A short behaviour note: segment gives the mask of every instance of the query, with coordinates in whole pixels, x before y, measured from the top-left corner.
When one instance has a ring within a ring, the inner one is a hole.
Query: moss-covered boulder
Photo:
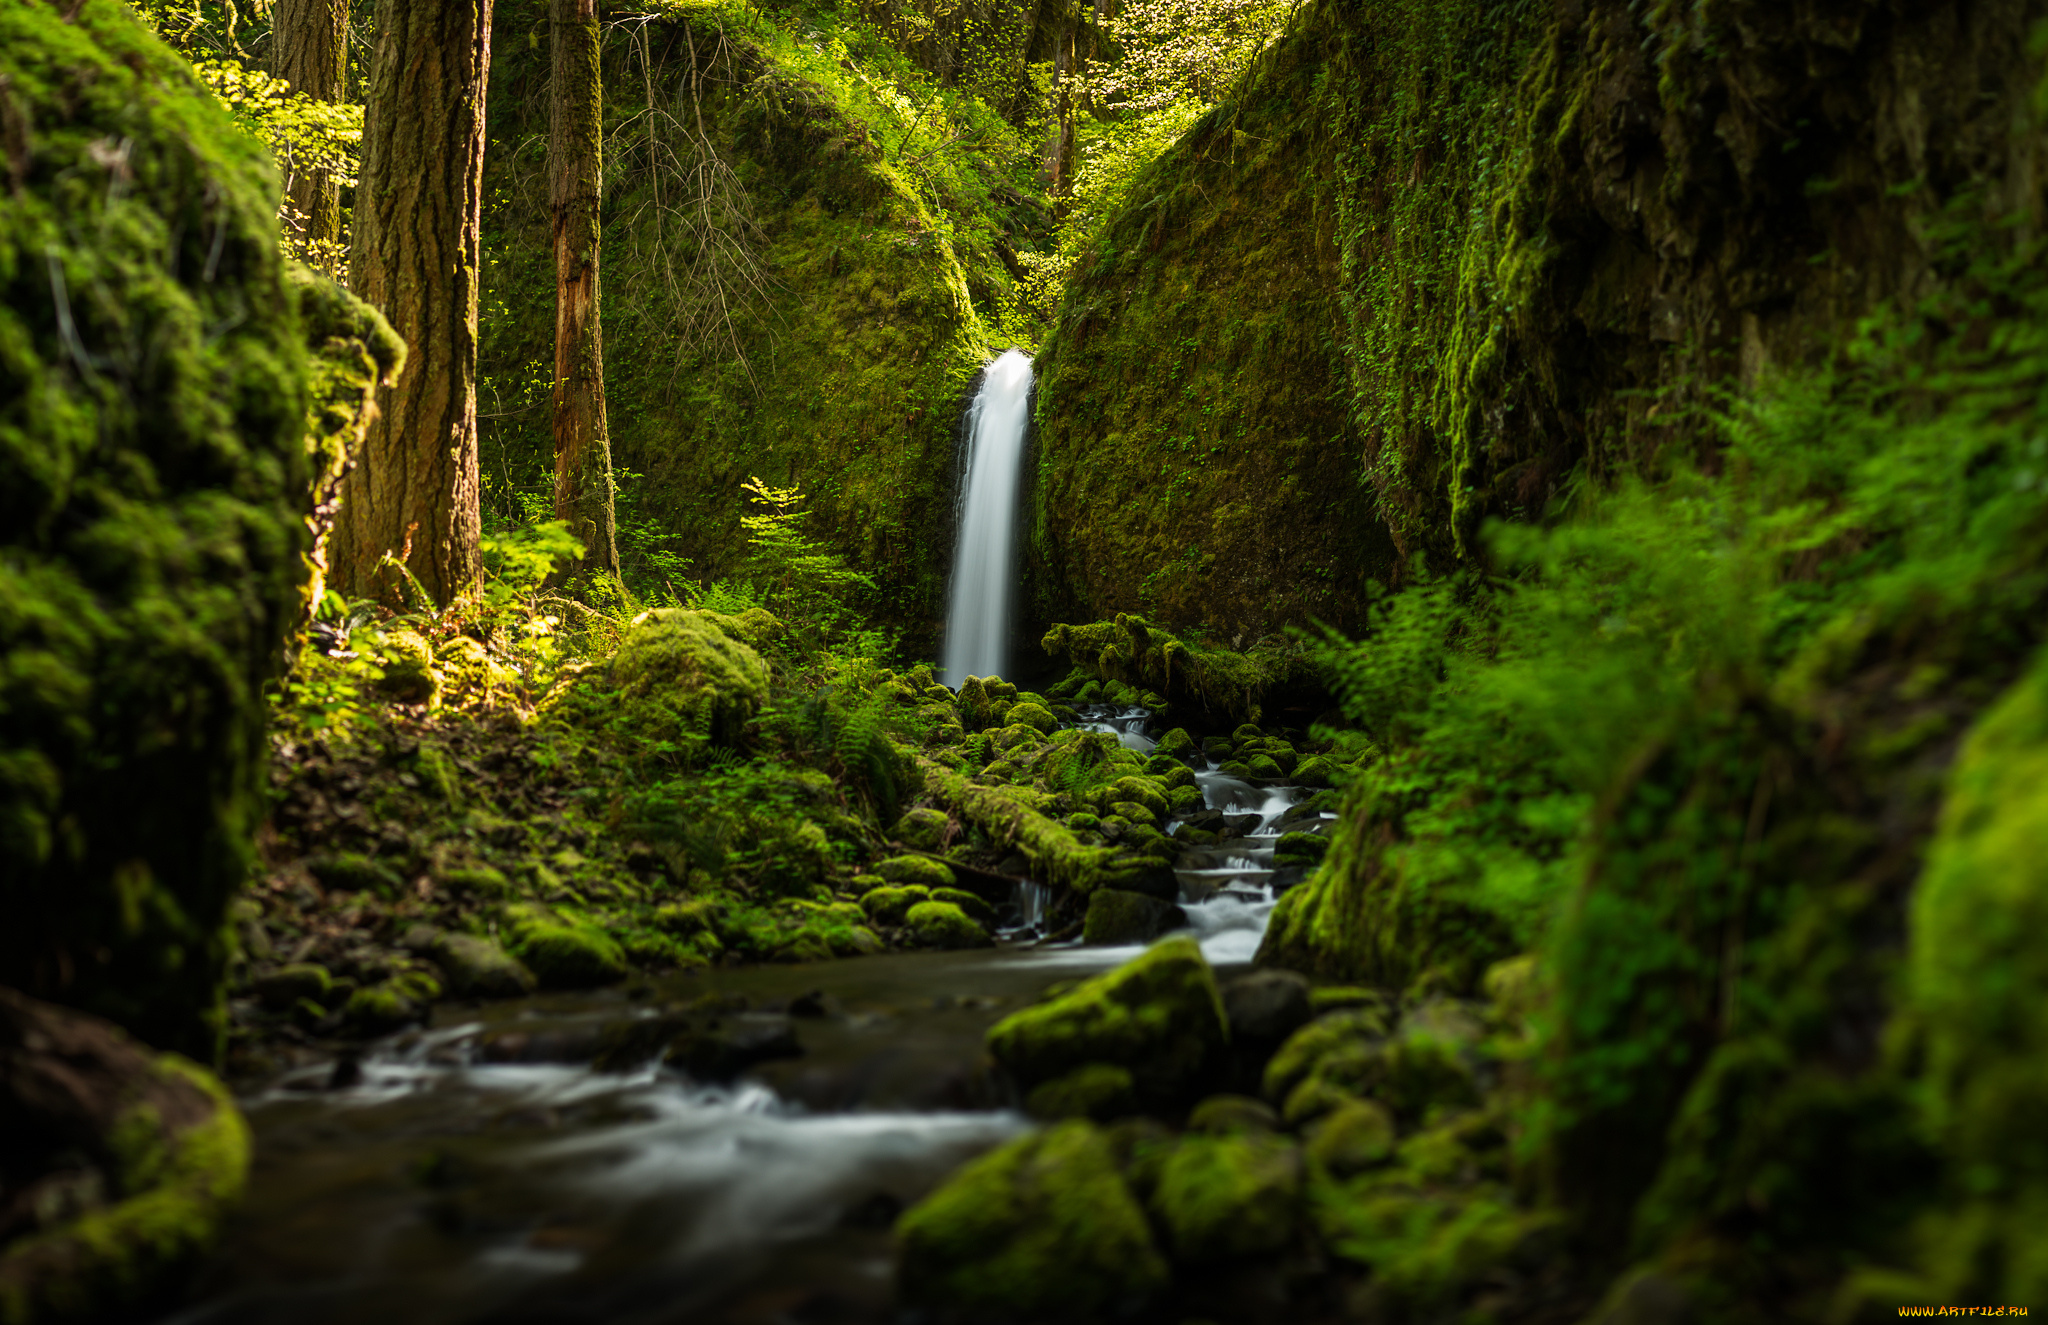
[[[1069,658],[1125,693],[1125,702],[1135,702],[1133,682],[1157,691],[1154,712],[1173,705],[1248,722],[1256,720],[1269,701],[1314,702],[1322,695],[1322,681],[1298,644],[1277,635],[1258,640],[1249,650],[1237,651],[1191,631],[1176,631],[1139,615],[1120,613],[1112,620],[1050,626],[1040,642],[1046,653]]]
[[[872,871],[895,885],[929,888],[953,887],[956,881],[952,869],[943,862],[921,856],[903,855],[877,861]]]
[[[463,933],[443,933],[434,940],[430,954],[444,974],[448,993],[465,997],[512,997],[531,992],[536,985],[536,977],[526,966],[488,938]]]
[[[540,907],[523,905],[507,908],[503,929],[509,951],[531,971],[543,988],[589,988],[616,982],[629,974],[626,959],[618,943],[609,935],[589,923],[566,918]]]
[[[1127,1068],[1107,1063],[1091,1063],[1033,1088],[1024,1100],[1025,1111],[1037,1118],[1052,1120],[1083,1118],[1106,1122],[1137,1112],[1138,1106],[1134,1080]]]
[[[978,924],[987,927],[994,927],[998,918],[995,908],[977,894],[956,888],[935,888],[929,896],[932,901],[952,904],[960,909]]]
[[[251,1150],[248,1128],[220,1082],[179,1054],[155,1054],[104,1021],[0,989],[0,1117],[5,1119],[9,1189],[31,1199],[15,1206],[0,1241],[0,1320],[31,1325],[42,1322],[122,1319],[153,1313],[185,1286],[216,1238],[245,1181]]]
[[[152,1043],[211,1061],[220,1043],[229,897],[247,876],[253,832],[263,812],[263,685],[281,656],[304,574],[306,357],[295,295],[278,252],[277,179],[267,153],[126,6],[92,0],[78,7],[13,4],[0,11],[0,83],[5,85],[8,182],[0,210],[0,579],[0,911],[0,982],[100,1013]]]
[[[1398,1129],[1392,1112],[1374,1100],[1356,1099],[1341,1103],[1305,1130],[1307,1157],[1334,1176],[1346,1178],[1392,1160]]]
[[[1112,888],[1099,888],[1089,895],[1084,921],[1083,940],[1089,944],[1111,945],[1145,943],[1187,923],[1186,915],[1181,907],[1149,895]]]
[[[655,609],[639,616],[609,664],[610,693],[602,703],[631,729],[660,740],[704,739],[729,745],[765,700],[769,681],[769,667],[754,649],[730,636],[709,614],[679,609]]]
[[[1144,1212],[1121,1176],[1108,1138],[1092,1124],[1077,1120],[1022,1137],[966,1165],[936,1192],[905,1213],[896,1228],[901,1250],[898,1283],[906,1305],[981,1320],[1095,1320],[1126,1314],[1145,1305],[1168,1281],[1167,1265],[1152,1240]]]
[[[1161,942],[1130,962],[1046,1002],[1013,1014],[991,1029],[986,1043],[995,1059],[1025,1091],[1094,1062],[1121,1065],[1131,1072],[1141,1102],[1148,1107],[1171,1107],[1199,1096],[1227,1057],[1228,1033],[1214,976],[1193,939],[1176,938]]]
[[[897,886],[893,885],[868,890],[862,897],[860,903],[866,916],[876,924],[894,926],[903,924],[910,909],[930,901],[930,890],[922,885]]]
[[[951,818],[943,810],[927,807],[916,807],[903,813],[890,830],[891,836],[906,845],[929,851],[938,851],[944,847],[952,830]]]
[[[993,941],[986,929],[967,915],[959,906],[949,902],[932,900],[912,905],[905,914],[904,923],[918,946],[946,949],[960,949],[990,946]]]
[[[1289,1137],[1241,1132],[1221,1135],[1192,1133],[1183,1137],[1164,1161],[1148,1204],[1164,1230],[1172,1257],[1183,1264],[1206,1267],[1218,1262],[1269,1254],[1283,1249],[1293,1238],[1300,1217],[1301,1157],[1299,1148]]]

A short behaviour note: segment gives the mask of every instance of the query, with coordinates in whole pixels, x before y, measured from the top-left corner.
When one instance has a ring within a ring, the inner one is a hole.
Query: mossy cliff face
[[[1143,177],[1078,268],[1042,357],[1032,578],[1045,619],[1086,619],[1129,610],[1234,634],[1317,615],[1344,624],[1358,611],[1360,579],[1400,579],[1409,553],[1427,552],[1437,568],[1473,553],[1485,518],[1538,518],[1570,475],[1650,473],[1696,444],[1698,410],[1717,383],[1756,383],[1771,367],[1802,363],[1887,297],[1918,295],[1933,278],[1959,195],[1972,216],[2034,214],[2035,151],[2010,137],[2032,85],[2026,4],[1641,6],[1606,0],[1551,4],[1310,4],[1233,92]]]
[[[71,23],[41,4],[0,8],[0,96],[10,181],[0,195],[0,911],[0,982],[104,1015],[153,1043],[211,1060],[216,1050],[227,901],[246,873],[260,802],[262,687],[295,606],[303,538],[305,357],[298,317],[277,248],[274,175],[264,152],[123,5],[88,0]]]
[[[1386,575],[1395,552],[1372,513],[1347,415],[1342,347],[1336,341],[1342,268],[1331,198],[1336,147],[1318,93],[1326,78],[1322,33],[1293,34],[1267,57],[1233,102],[1209,114],[1139,179],[1069,283],[1055,329],[1038,360],[1036,459],[1026,578],[1039,622],[1090,620],[1127,612],[1248,642],[1282,625],[1318,617],[1346,627],[1356,625],[1368,577]]]
[[[954,196],[950,180],[1003,194],[1001,177],[966,166],[942,178],[904,158],[899,132],[868,123],[773,52],[782,35],[758,17],[695,4],[606,40],[608,167],[603,259],[608,408],[615,464],[644,477],[622,480],[622,522],[644,519],[692,562],[687,578],[708,581],[737,571],[748,545],[737,521],[749,508],[739,486],[752,475],[805,488],[810,531],[878,579],[884,620],[928,633],[939,618],[952,542],[958,419],[981,365],[998,349],[984,315],[1013,281],[998,255],[1005,233],[988,195]],[[538,404],[494,423],[484,451],[518,465],[549,454],[545,367],[553,354],[544,175],[536,169],[546,135],[545,7],[525,4],[502,12],[496,30],[487,182],[488,330],[482,352],[487,414]],[[686,229],[707,219],[719,229],[715,259]],[[692,192],[706,177],[722,181],[711,207]],[[538,394],[504,397],[538,379]]]

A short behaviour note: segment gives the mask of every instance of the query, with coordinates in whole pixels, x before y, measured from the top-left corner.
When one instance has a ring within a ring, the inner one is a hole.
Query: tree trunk
[[[1055,38],[1052,95],[1053,122],[1044,154],[1041,175],[1049,194],[1062,193],[1073,136],[1071,76],[1073,72],[1076,22],[1070,14],[1060,19]]]
[[[273,21],[270,64],[272,75],[289,83],[294,90],[316,100],[333,103],[343,100],[346,71],[348,0],[277,0]],[[295,223],[300,227],[300,251],[313,264],[336,274],[341,225],[339,184],[332,173],[291,162],[286,193]]]
[[[405,603],[402,577],[379,566],[387,553],[401,561],[435,602],[444,604],[475,589],[480,575],[480,496],[475,377],[480,265],[480,223],[491,0],[412,0],[378,5],[379,28],[366,107],[362,171],[354,210],[350,256],[351,288],[380,309],[411,350],[401,377],[387,397],[344,487],[332,555],[334,580],[343,593]]]
[[[600,312],[600,183],[602,116],[599,29],[593,0],[551,0],[552,79],[550,163],[551,208],[557,284],[555,366],[552,397],[555,462],[554,511],[586,548],[583,569],[618,575],[610,452],[604,390]]]

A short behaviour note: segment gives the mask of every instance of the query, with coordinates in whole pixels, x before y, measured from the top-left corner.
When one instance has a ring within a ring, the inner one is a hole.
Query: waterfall
[[[969,438],[945,639],[942,679],[956,687],[968,676],[996,676],[1005,673],[1014,577],[1014,539],[1032,380],[1031,358],[1013,348],[988,365],[968,415]]]

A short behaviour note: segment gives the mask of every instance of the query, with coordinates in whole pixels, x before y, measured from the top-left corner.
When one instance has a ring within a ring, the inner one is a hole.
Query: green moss
[[[445,975],[449,993],[466,997],[513,997],[532,992],[536,985],[536,976],[497,944],[479,936],[456,933],[445,933],[437,937],[432,947],[433,958]]]
[[[988,1046],[995,1059],[1026,1090],[1093,1062],[1122,1065],[1131,1072],[1142,1102],[1152,1108],[1194,1098],[1217,1070],[1227,1049],[1228,1033],[1213,975],[1192,938],[1174,938],[1158,944],[1135,959],[1064,994],[1006,1018],[989,1032]]]
[[[955,904],[943,901],[924,901],[910,907],[905,914],[904,922],[918,946],[949,949],[973,948],[990,946],[993,941],[987,931]]]
[[[729,745],[766,698],[770,670],[755,650],[729,636],[709,614],[673,609],[657,609],[641,615],[612,658],[608,670],[609,691],[594,699],[599,708],[612,710],[612,719],[646,738],[682,743],[701,739]]]
[[[1048,709],[1036,702],[1020,702],[1010,709],[1006,716],[1008,726],[1023,726],[1045,735],[1051,734],[1058,727],[1058,721]]]
[[[153,1069],[174,1091],[203,1098],[205,1107],[173,1131],[153,1104],[138,1102],[122,1113],[108,1139],[121,1196],[114,1203],[0,1249],[0,1319],[9,1323],[110,1318],[130,1314],[179,1290],[216,1240],[245,1183],[251,1156],[250,1132],[225,1088],[211,1074],[177,1055],[157,1057]]]
[[[891,836],[904,844],[929,851],[938,851],[944,847],[951,832],[951,819],[944,811],[925,807],[917,807],[905,812],[890,829]]]
[[[274,1010],[290,1009],[303,998],[318,1003],[326,999],[334,984],[331,974],[324,966],[313,963],[295,963],[283,966],[253,981],[253,989],[266,1005]]]
[[[307,871],[325,888],[340,892],[370,893],[387,898],[395,897],[403,884],[397,873],[389,866],[361,853],[344,852],[331,855],[319,855],[308,858],[306,864]]]
[[[1096,1319],[1138,1308],[1167,1284],[1167,1268],[1154,1244],[1143,1212],[1120,1176],[1106,1137],[1090,1123],[1073,1121],[1015,1140],[961,1168],[944,1186],[906,1213],[896,1227],[902,1250],[898,1282],[905,1302],[914,1307],[958,1311],[984,1318]]]
[[[958,888],[935,888],[930,895],[932,901],[946,903],[959,907],[963,912],[978,924],[988,928],[995,925],[997,917],[995,909],[978,895]]]
[[[1277,1252],[1292,1242],[1299,1213],[1301,1154],[1292,1141],[1275,1135],[1189,1135],[1182,1138],[1164,1162],[1148,1205],[1166,1232],[1169,1248],[1175,1260],[1194,1267]]]
[[[611,983],[624,978],[628,971],[623,951],[612,937],[588,924],[570,921],[539,907],[520,905],[507,908],[504,924],[508,950],[528,968],[543,988],[581,988]]]
[[[1397,1126],[1388,1108],[1372,1100],[1349,1100],[1330,1111],[1309,1128],[1306,1135],[1306,1154],[1326,1172],[1338,1178],[1347,1178],[1393,1159]]]
[[[0,982],[99,1012],[155,1044],[213,1060],[223,1025],[222,982],[232,946],[225,919],[230,896],[249,874],[252,835],[263,814],[263,690],[297,610],[304,565],[306,366],[304,331],[277,247],[276,176],[265,152],[125,6],[90,0],[72,17],[44,5],[10,5],[0,12],[0,67],[16,143],[0,225],[0,646],[0,905],[25,921],[0,928]]]
[[[877,861],[872,871],[895,885],[928,888],[950,888],[956,883],[952,869],[943,862],[920,856],[904,855]]]
[[[1164,932],[1186,924],[1186,917],[1179,907],[1151,896],[1104,886],[1090,893],[1084,920],[1083,941],[1089,944],[1117,945],[1149,942]]]
[[[1033,1087],[1025,1098],[1025,1108],[1033,1117],[1050,1120],[1086,1118],[1105,1123],[1135,1113],[1138,1108],[1135,1084],[1130,1072],[1124,1067],[1107,1063],[1091,1063]]]
[[[863,895],[861,903],[866,915],[877,924],[894,926],[904,924],[909,911],[914,907],[930,901],[930,890],[922,885],[903,886],[889,886],[873,889]]]
[[[1058,624],[1048,628],[1041,645],[1054,658],[1065,657],[1116,685],[1141,684],[1157,691],[1168,703],[1147,706],[1158,710],[1177,704],[1249,721],[1258,718],[1264,702],[1275,697],[1295,700],[1320,694],[1320,683],[1298,646],[1277,638],[1262,640],[1246,653],[1221,648],[1187,632],[1174,632],[1141,616],[1120,613],[1113,619],[1082,625]],[[1128,692],[1122,702],[1137,702],[1138,695]]]

